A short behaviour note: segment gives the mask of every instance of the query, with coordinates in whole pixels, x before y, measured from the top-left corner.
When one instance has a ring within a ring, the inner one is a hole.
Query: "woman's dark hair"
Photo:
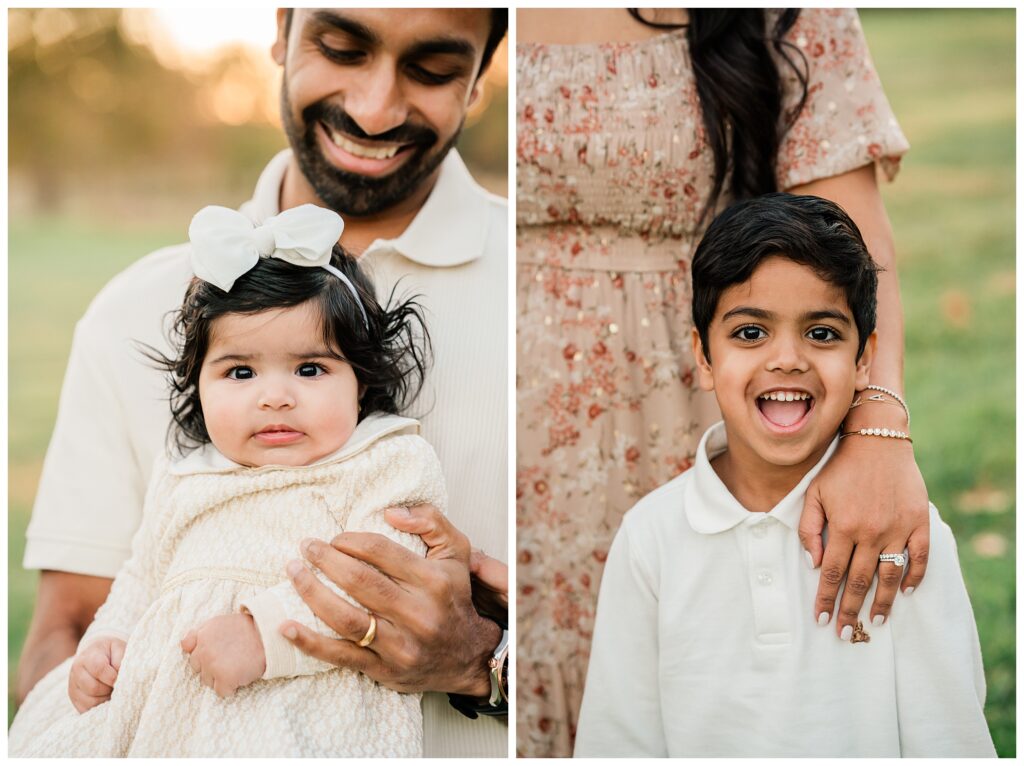
[[[662,29],[676,29],[685,26],[704,129],[714,157],[712,188],[701,216],[701,223],[713,212],[724,190],[734,199],[740,200],[776,191],[776,159],[782,138],[802,110],[807,97],[807,63],[802,51],[783,39],[798,19],[799,9],[782,10],[769,31],[765,9],[688,9],[689,20],[686,25],[651,22],[641,18],[638,9],[628,9],[631,15],[645,25]],[[775,51],[791,68],[801,85],[801,98],[790,114],[783,115],[782,79],[768,48]],[[794,52],[802,59],[799,67],[789,53]]]
[[[774,193],[733,204],[713,220],[696,250],[691,264],[693,321],[701,340],[705,356],[711,362],[708,331],[721,295],[729,286],[746,282],[764,260],[776,255],[810,268],[823,280],[843,291],[858,332],[858,360],[875,325],[877,300],[877,267],[870,255],[858,228],[851,218],[835,203],[816,196]]]
[[[276,258],[260,258],[256,266],[236,280],[229,293],[196,277],[189,285],[181,308],[174,313],[169,335],[177,356],[168,357],[148,346],[143,352],[160,368],[168,372],[171,385],[170,399],[172,419],[168,438],[181,453],[210,441],[199,396],[199,376],[209,345],[213,321],[227,314],[254,314],[273,309],[288,308],[311,302],[321,321],[324,344],[352,367],[360,387],[360,420],[375,412],[396,414],[405,410],[420,392],[429,361],[431,345],[419,304],[412,298],[396,300],[396,286],[384,308],[376,299],[372,282],[340,246],[334,246],[330,263],[353,282],[367,315],[366,323],[350,291],[339,278],[322,268],[297,266]]]

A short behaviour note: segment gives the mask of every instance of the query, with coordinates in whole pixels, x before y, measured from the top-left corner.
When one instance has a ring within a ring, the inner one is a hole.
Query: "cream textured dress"
[[[714,158],[705,137],[685,29],[633,43],[517,46],[517,571],[517,734],[519,754],[532,757],[570,756],[594,626],[595,604],[606,557],[623,514],[643,496],[691,466],[701,433],[720,417],[712,394],[698,390],[690,346],[691,314],[690,257],[702,233],[699,217],[711,189]],[[807,65],[809,97],[782,140],[777,160],[777,187],[782,190],[875,163],[890,180],[907,145],[881,87],[855,10],[850,9],[804,9],[787,37],[793,59]],[[801,94],[791,69],[780,61],[786,116],[793,115]],[[622,9],[623,24],[635,24]]]
[[[209,445],[176,462],[158,461],[147,495],[142,525],[134,540],[132,555],[117,575],[110,595],[83,638],[80,648],[103,635],[127,638],[127,647],[111,699],[79,716],[66,693],[72,658],[50,672],[30,693],[9,731],[10,756],[419,756],[423,750],[420,696],[394,692],[355,672],[334,667],[296,651],[275,629],[285,619],[294,619],[322,633],[336,636],[305,606],[283,574],[287,561],[298,557],[298,542],[305,537],[331,538],[344,529],[379,532],[422,554],[425,550],[420,538],[393,530],[380,513],[388,507],[428,502],[445,509],[446,497],[440,466],[432,448],[418,434],[417,422],[395,416],[369,416],[339,451],[310,466],[245,468],[230,462]],[[211,617],[245,609],[252,611],[266,648],[267,670],[263,678],[224,700],[200,683],[178,644],[187,631]]]

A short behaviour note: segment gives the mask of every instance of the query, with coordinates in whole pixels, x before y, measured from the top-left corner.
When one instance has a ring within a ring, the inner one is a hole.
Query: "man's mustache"
[[[371,141],[404,144],[431,145],[439,139],[437,133],[428,127],[407,122],[380,134],[370,136],[340,107],[321,101],[304,108],[302,115],[305,124],[310,130],[317,120],[337,131],[359,139]]]

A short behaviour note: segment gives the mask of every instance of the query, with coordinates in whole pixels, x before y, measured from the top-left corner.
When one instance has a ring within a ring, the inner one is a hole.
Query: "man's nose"
[[[405,123],[409,113],[409,108],[397,68],[397,64],[386,57],[382,57],[373,62],[369,70],[363,70],[358,77],[352,77],[352,83],[345,94],[344,107],[346,112],[370,138],[380,135]]]

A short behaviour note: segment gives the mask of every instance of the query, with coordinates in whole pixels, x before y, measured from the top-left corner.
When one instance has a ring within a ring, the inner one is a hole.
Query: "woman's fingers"
[[[907,544],[907,550],[909,558],[909,563],[902,584],[903,594],[908,595],[919,586],[925,575],[929,555],[930,535],[928,524],[917,528],[912,532]]]
[[[878,583],[870,614],[871,624],[882,625],[890,613],[904,573],[904,566],[890,562],[879,561],[877,571]],[[902,553],[899,542],[885,547],[882,553],[889,553],[893,554]]]
[[[859,619],[859,614],[866,596],[871,586],[878,563],[878,555],[881,550],[860,543],[854,551],[836,618],[836,631],[842,640],[850,640]]]
[[[853,551],[853,544],[849,539],[839,534],[833,533],[824,552],[814,608],[814,616],[819,625],[826,625],[831,620],[836,605],[837,595]]]

